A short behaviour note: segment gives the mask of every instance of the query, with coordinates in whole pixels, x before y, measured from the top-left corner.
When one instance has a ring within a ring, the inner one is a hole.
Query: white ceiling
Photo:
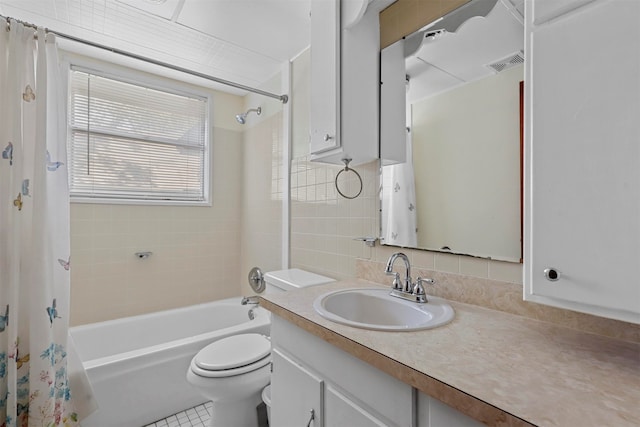
[[[304,50],[309,44],[309,0],[0,0],[0,14],[43,26],[55,31],[81,38],[202,73],[254,87],[259,86],[280,71],[282,64]]]
[[[0,0],[0,14],[118,49],[249,86],[259,87],[280,71],[283,63],[293,58],[309,45],[310,0]],[[466,81],[470,81],[492,73],[485,65],[523,48],[522,12],[524,0],[497,0],[497,4],[486,18],[477,17],[466,21],[455,33],[446,33],[431,42],[425,42],[415,56],[407,61],[407,74],[416,74],[417,69],[423,69],[427,77],[422,91],[433,94]],[[368,7],[379,11],[393,0],[374,0]],[[226,88],[237,94],[243,92]]]
[[[494,7],[485,18],[477,16],[467,20],[454,32],[446,32],[433,38],[424,39],[421,46],[415,53],[406,59],[406,73],[410,78],[408,98],[413,101],[437,94],[468,82],[494,75],[495,71],[487,65],[524,50],[523,6],[524,0],[498,0]],[[427,31],[438,29],[437,23]]]

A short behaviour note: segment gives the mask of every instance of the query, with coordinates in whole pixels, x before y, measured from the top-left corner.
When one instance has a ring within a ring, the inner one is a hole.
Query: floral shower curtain
[[[0,426],[76,426],[79,416],[72,404],[70,384],[68,337],[70,270],[69,203],[66,162],[65,127],[65,106],[59,73],[56,45],[52,35],[40,30],[36,32],[14,21],[9,24],[3,18],[0,22],[0,149],[3,153],[0,162]]]

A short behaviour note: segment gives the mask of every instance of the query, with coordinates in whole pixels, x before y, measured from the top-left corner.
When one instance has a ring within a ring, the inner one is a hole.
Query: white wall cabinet
[[[271,331],[273,362],[273,370],[271,382],[271,417],[273,426],[306,426],[310,416],[310,410],[314,409],[313,427],[336,427],[340,426],[359,427],[473,427],[482,425],[458,411],[429,397],[406,384],[369,365],[277,316],[273,316]]]
[[[341,140],[340,135],[340,49],[340,2],[333,0],[312,0],[311,5],[311,18],[310,36],[311,44],[311,93],[310,120],[310,151],[312,155],[340,147]]]
[[[640,159],[640,2],[623,0],[562,0],[532,0],[527,3],[525,30],[526,44],[526,97],[525,118],[526,146],[524,292],[526,300],[640,324]],[[605,31],[593,31],[604,22],[610,23]]]
[[[378,97],[379,28],[377,11],[366,11],[368,2],[364,0],[311,0],[311,95],[310,118],[310,158],[314,161],[343,165],[342,158],[352,158],[352,165],[368,162],[378,158]]]

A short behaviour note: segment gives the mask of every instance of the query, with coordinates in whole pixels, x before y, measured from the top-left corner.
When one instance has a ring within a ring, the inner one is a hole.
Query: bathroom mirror
[[[474,0],[470,3],[484,3],[484,16],[461,19],[451,28],[451,17],[447,16],[384,49],[381,56],[381,144],[402,147],[395,158],[382,158],[381,177],[381,242],[386,245],[423,249],[517,262],[522,258],[521,168],[522,136],[522,90],[524,50],[522,15],[510,0]]]

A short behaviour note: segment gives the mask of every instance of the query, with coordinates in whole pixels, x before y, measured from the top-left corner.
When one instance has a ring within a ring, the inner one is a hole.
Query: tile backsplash
[[[377,215],[377,181],[378,167],[376,162],[354,167],[362,177],[364,187],[360,196],[354,199],[346,199],[339,195],[335,187],[335,177],[342,167],[311,162],[305,155],[293,159],[291,170],[291,266],[304,269],[338,279],[355,277],[355,259],[360,258],[369,259],[372,255],[371,248],[354,238],[369,236],[373,237],[378,236]],[[338,182],[341,191],[348,195],[357,193],[360,184],[354,174],[341,174]]]

